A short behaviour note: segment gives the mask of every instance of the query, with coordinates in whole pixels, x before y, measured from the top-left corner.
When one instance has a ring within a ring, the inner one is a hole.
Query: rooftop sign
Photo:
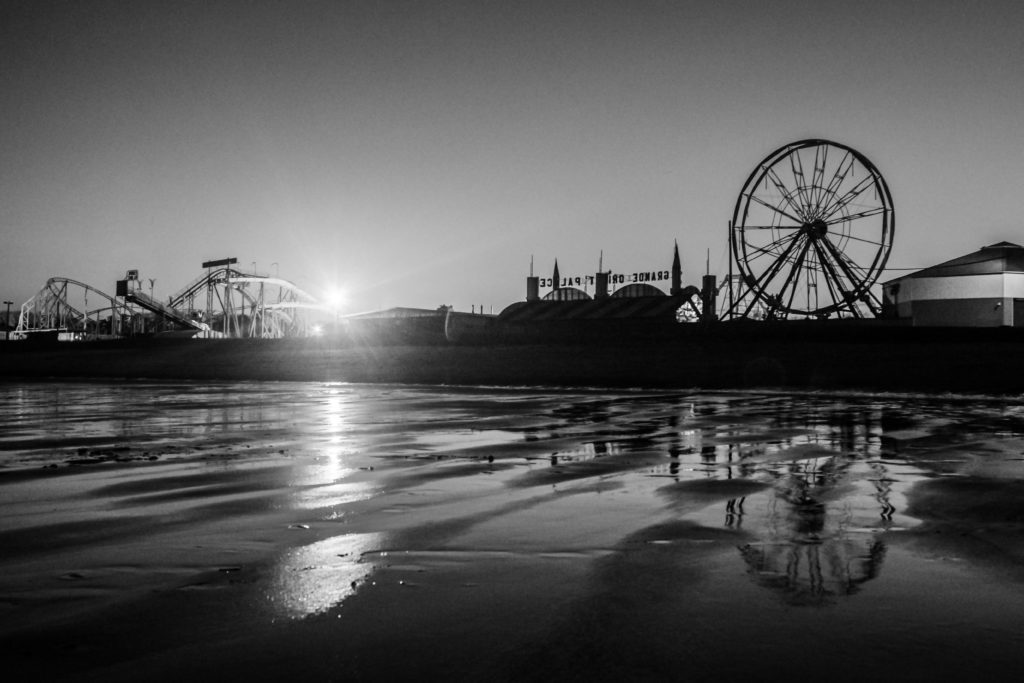
[[[237,258],[226,258],[217,260],[207,261],[202,264],[202,268],[210,268],[235,264],[237,263]]]

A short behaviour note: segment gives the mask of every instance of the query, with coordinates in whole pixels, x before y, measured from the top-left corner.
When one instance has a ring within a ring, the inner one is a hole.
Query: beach
[[[209,680],[215,678],[347,680],[750,680],[813,675],[833,680],[951,680],[988,672],[1007,679],[1024,667],[1024,402],[1010,397],[897,393],[454,387],[303,381],[7,381],[0,393],[0,663],[19,680]]]

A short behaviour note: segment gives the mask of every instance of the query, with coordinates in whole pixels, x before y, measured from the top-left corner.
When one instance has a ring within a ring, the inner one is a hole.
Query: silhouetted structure
[[[994,327],[1003,326],[1024,327],[1024,246],[1004,241],[984,247],[977,251],[887,282],[883,286],[883,313],[885,317],[910,320],[914,326]]]

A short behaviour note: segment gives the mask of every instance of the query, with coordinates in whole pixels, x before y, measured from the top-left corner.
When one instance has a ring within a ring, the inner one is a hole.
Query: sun
[[[330,309],[337,310],[344,306],[348,301],[348,293],[344,288],[338,287],[334,287],[327,290],[324,299],[325,303]]]

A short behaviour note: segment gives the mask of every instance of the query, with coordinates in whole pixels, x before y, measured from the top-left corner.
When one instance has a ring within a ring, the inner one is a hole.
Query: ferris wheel
[[[862,317],[879,314],[882,306],[871,288],[882,273],[891,249],[894,231],[894,211],[891,195],[883,177],[866,157],[848,146],[826,140],[808,139],[783,146],[764,159],[749,176],[737,200],[730,231],[731,256],[739,272],[740,287],[727,315],[744,317],[759,316],[773,319],[843,317]]]

